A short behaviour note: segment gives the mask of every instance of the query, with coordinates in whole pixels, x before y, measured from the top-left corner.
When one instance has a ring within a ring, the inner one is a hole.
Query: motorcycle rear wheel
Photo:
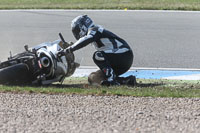
[[[21,85],[29,83],[30,82],[29,78],[30,80],[29,73],[29,69],[27,65],[23,63],[19,63],[19,64],[14,65],[0,69],[0,84],[11,85]]]

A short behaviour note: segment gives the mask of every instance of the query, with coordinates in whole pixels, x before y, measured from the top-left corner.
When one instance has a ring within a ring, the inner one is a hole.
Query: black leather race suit
[[[103,70],[106,68],[112,68],[114,72],[116,75],[117,76],[122,74],[129,70],[132,64],[133,60],[133,54],[131,49],[127,42],[122,39],[116,35],[109,31],[105,29],[100,26],[95,26],[91,28],[88,31],[87,35],[79,39],[75,44],[71,46],[71,50],[74,51],[86,46],[91,43],[94,45],[97,51],[94,53],[93,58],[95,64],[102,70]]]

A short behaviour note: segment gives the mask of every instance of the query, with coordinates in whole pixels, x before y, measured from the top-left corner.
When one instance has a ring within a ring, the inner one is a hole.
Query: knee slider
[[[105,61],[104,54],[103,56],[102,52],[98,51],[94,53],[94,58],[93,56],[94,60],[99,61]]]

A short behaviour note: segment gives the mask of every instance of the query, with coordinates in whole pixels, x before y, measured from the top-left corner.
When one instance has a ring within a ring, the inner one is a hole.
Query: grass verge
[[[137,9],[139,10],[143,9],[148,10],[200,10],[200,4],[199,0],[1,0],[0,3],[0,9],[129,9],[133,10]]]
[[[67,79],[66,79],[63,85],[58,85],[54,84],[50,86],[35,87],[25,86],[24,87],[20,86],[7,86],[1,85],[0,88],[0,92],[23,93],[35,93],[56,94],[64,94],[93,95],[110,95],[125,96],[146,97],[196,97],[200,98],[200,83],[197,81],[186,81],[164,80],[150,80],[138,79],[138,85],[133,87],[129,86],[116,86],[108,87],[92,86],[87,84],[87,82],[86,78],[69,78]]]

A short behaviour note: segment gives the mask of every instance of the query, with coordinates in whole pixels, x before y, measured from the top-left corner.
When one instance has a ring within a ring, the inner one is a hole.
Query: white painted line
[[[90,73],[94,72],[98,70],[98,68],[79,68],[77,69],[76,69],[75,73],[71,76],[73,77],[88,77]]]
[[[176,10],[122,10],[124,9],[120,10],[106,10],[104,9],[100,10],[102,9],[94,10],[87,10],[83,9],[83,10],[78,9],[80,10],[70,9],[72,10],[68,9],[15,9],[13,10],[0,10],[0,12],[13,12],[28,11],[41,12],[45,11],[52,12],[63,12],[67,11],[80,12],[86,11],[87,12],[145,12],[160,13],[200,13],[200,11],[192,11]]]
[[[200,71],[200,69],[196,68],[160,68],[146,67],[131,67],[130,70],[162,70],[177,71]],[[98,67],[96,66],[81,66],[77,69],[98,69]]]
[[[168,71],[166,70],[171,71],[200,71],[200,69],[196,68],[158,68],[144,67],[131,67],[130,70],[161,70]]]
[[[178,76],[166,77],[160,79],[163,79],[176,80],[200,80],[200,74],[192,74],[194,75],[188,75]]]

